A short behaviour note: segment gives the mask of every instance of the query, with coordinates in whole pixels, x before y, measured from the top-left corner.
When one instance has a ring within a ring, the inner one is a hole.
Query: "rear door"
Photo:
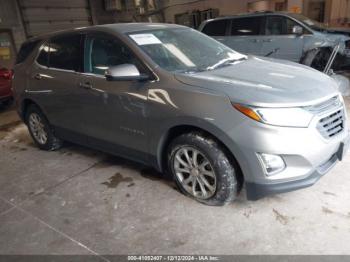
[[[261,38],[262,42],[262,55],[282,59],[291,60],[289,61],[299,62],[302,55],[305,38],[305,35],[297,35],[293,34],[293,27],[297,25],[300,26],[298,23],[288,17],[276,15],[270,15],[266,17],[265,28],[265,32],[263,37]],[[307,32],[305,30],[304,34]]]
[[[261,16],[251,17],[236,18],[232,19],[230,23],[228,32],[229,36],[227,38],[225,42],[226,45],[239,52],[247,54],[261,55],[262,42],[261,41],[261,35],[263,28],[262,20],[263,21],[262,15]]]
[[[70,131],[76,133],[84,133],[84,128],[82,118],[84,111],[82,96],[84,90],[80,88],[78,84],[79,77],[79,73],[82,69],[82,51],[83,35],[79,34],[69,34],[55,37],[49,40],[40,47],[39,54],[30,72],[29,89],[28,91],[31,96],[43,109],[51,124],[55,126],[62,131]]]

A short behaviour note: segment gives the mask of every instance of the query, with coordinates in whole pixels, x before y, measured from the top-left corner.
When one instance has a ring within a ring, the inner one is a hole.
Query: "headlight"
[[[309,112],[302,108],[261,108],[257,107],[245,106],[237,104],[233,104],[234,108],[235,108],[242,113],[247,116],[254,120],[267,124],[276,126],[291,127],[308,127],[313,117],[313,114]]]

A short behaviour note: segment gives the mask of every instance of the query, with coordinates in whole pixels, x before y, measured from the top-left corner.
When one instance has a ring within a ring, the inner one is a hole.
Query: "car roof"
[[[247,17],[256,17],[268,15],[277,15],[290,16],[291,13],[287,12],[283,12],[263,11],[262,12],[258,11],[260,12],[242,13],[234,15],[218,17],[213,19],[206,20],[205,22],[208,22],[218,20],[232,19],[236,18]]]
[[[91,26],[76,28],[66,30],[62,30],[30,38],[28,41],[32,41],[44,39],[58,35],[71,33],[84,32],[94,31],[109,32],[114,32],[122,34],[141,31],[160,29],[185,28],[189,28],[184,26],[175,24],[159,23],[116,23],[112,24],[107,24]]]

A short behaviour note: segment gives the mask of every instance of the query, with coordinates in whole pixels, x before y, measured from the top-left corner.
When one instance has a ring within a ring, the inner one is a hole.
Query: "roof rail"
[[[268,10],[264,10],[266,11],[256,11],[251,13],[273,13],[275,12]]]

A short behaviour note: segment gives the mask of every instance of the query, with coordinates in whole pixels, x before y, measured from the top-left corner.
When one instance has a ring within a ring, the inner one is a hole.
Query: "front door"
[[[297,25],[301,26],[294,21],[286,17],[282,16],[266,16],[265,31],[265,35],[260,38],[262,43],[261,52],[261,56],[266,56],[298,62],[300,61],[303,52],[304,40],[305,39],[303,35],[297,35],[293,34],[293,27]]]
[[[120,154],[141,160],[145,159],[147,151],[147,132],[146,128],[147,106],[147,94],[150,83],[146,82],[130,81],[107,81],[104,74],[109,67],[127,63],[136,65],[141,72],[146,72],[142,64],[130,50],[120,41],[114,37],[106,34],[97,33],[88,36],[85,43],[84,60],[84,75],[80,80],[80,85],[86,88],[85,102],[86,116],[84,120],[86,127],[86,132],[89,137],[89,143],[93,146],[109,151],[113,153]]]

